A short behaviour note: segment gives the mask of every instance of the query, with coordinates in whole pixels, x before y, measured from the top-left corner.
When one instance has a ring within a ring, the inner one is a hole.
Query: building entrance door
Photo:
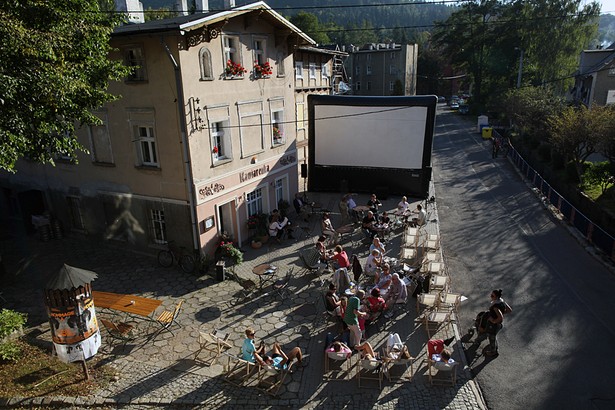
[[[235,201],[232,201],[218,206],[218,217],[220,229],[220,234],[224,235],[228,238],[234,241],[239,241],[238,232],[236,228],[237,224],[236,224]]]

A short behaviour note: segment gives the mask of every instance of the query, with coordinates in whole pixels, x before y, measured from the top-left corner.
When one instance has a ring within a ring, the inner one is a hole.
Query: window
[[[396,58],[396,54],[395,52],[391,52],[390,55],[390,59],[394,59]]]
[[[361,84],[360,82],[356,82],[355,89],[356,87],[356,91],[360,91],[361,89]]]
[[[152,209],[150,211],[150,218],[154,242],[160,244],[167,244],[166,225],[164,211],[160,210]]]
[[[366,89],[367,91],[371,90],[371,84],[372,84],[370,80],[369,82],[368,80]]]
[[[285,76],[284,55],[282,52],[278,52],[276,58],[276,63],[275,61],[277,72],[277,77],[283,77]]]
[[[93,125],[89,126],[89,133],[90,137],[92,161],[101,164],[113,164],[114,162],[106,120],[102,125]]]
[[[214,79],[212,65],[211,53],[206,47],[202,47],[199,51],[200,73],[200,80],[205,81],[210,81]]]
[[[392,65],[390,65],[389,68],[389,74],[394,75],[398,72],[397,71],[396,66]]]
[[[279,204],[281,200],[288,200],[287,189],[287,185],[288,185],[286,176],[276,179],[274,184],[275,188],[276,207],[279,207]]]
[[[137,145],[139,164],[145,166],[159,167],[154,130],[153,126],[146,126],[134,125],[135,140]]]
[[[283,110],[272,111],[272,139],[273,145],[280,145],[285,143],[284,122],[284,114]]]
[[[394,81],[390,81],[389,84],[389,91],[394,91]]]
[[[316,79],[316,64],[314,63],[310,63],[309,66],[309,78],[312,79]]]
[[[240,52],[240,46],[239,37],[235,36],[223,36],[224,59],[225,69],[229,63],[229,61],[236,66],[243,68]],[[235,77],[242,77],[244,72],[238,72],[228,73],[227,71],[227,75],[231,75]]]
[[[608,76],[615,76],[615,68],[610,68],[608,71]]]
[[[253,43],[254,60],[254,64],[262,65],[267,62],[266,51],[266,38],[254,38]]]
[[[372,55],[371,54],[367,54],[366,56],[366,60],[369,62],[371,62],[372,58]]]
[[[212,152],[212,157],[214,162],[227,159],[231,159],[231,145],[230,136],[229,126],[228,121],[221,121],[217,122],[212,122],[210,127]]]
[[[251,192],[246,195],[246,204],[248,212],[248,217],[259,214],[263,213],[262,189],[263,188],[258,188]]]
[[[305,114],[304,116],[305,104],[303,103],[297,103],[296,106],[296,120],[297,130],[301,130],[305,129]]]
[[[366,74],[369,75],[373,74],[372,73],[372,67],[368,65],[366,70]]]
[[[358,75],[360,74],[360,67],[358,64],[355,68],[355,74]]]
[[[298,61],[296,62],[295,63],[295,75],[296,79],[303,79],[303,62]]]
[[[321,66],[321,76],[323,79],[327,79],[329,76],[329,67],[327,63],[322,63]]]
[[[144,54],[142,48],[139,46],[133,46],[125,49],[125,62],[127,66],[132,68],[132,72],[128,75],[127,81],[132,82],[130,81],[138,82],[147,80],[147,73],[146,71]]]
[[[72,227],[76,229],[83,230],[85,229],[85,225],[83,221],[81,210],[80,202],[80,198],[71,196],[67,197],[67,201],[71,219]]]

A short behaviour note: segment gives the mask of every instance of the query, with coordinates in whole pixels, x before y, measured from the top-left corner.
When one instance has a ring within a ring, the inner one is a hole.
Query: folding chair
[[[174,323],[180,327],[182,327],[177,320],[184,300],[182,298],[176,305],[172,312],[166,310],[161,313],[155,320],[162,328],[157,332],[159,333],[165,330],[169,332],[173,335],[173,333],[170,329]]]
[[[427,271],[429,273],[436,274],[440,273],[444,273],[444,264],[440,262],[429,262],[427,266],[428,266]]]
[[[430,277],[429,288],[430,292],[434,291],[441,292],[447,292],[450,281],[450,277],[443,275],[437,275],[435,274]]]
[[[431,252],[428,251],[425,255],[424,261],[427,263],[434,262],[440,262],[440,254],[436,252],[435,251]]]
[[[276,397],[280,388],[283,384],[292,367],[295,362],[293,361],[286,369],[278,369],[271,365],[262,366],[259,373],[257,388],[275,397]]]
[[[416,260],[417,252],[415,248],[410,248],[402,247],[400,253],[400,257],[398,258],[402,261],[410,261],[414,262]]]
[[[437,308],[427,313],[423,316],[423,322],[425,326],[428,338],[430,338],[438,332],[443,326],[447,328],[451,321],[451,312],[448,310],[442,310]]]
[[[461,294],[449,293],[441,293],[440,298],[439,307],[446,309],[450,309],[452,312],[457,313],[459,312],[459,307],[461,300]]]
[[[365,387],[361,385],[361,380],[377,380],[379,383],[378,387],[382,390],[382,383],[384,370],[383,362],[380,360],[372,360],[364,358],[359,360],[359,364],[357,367],[356,377],[358,382],[358,388]]]
[[[253,281],[249,279],[245,279],[241,278],[233,272],[229,270],[227,275],[242,288],[241,289],[238,295],[230,304],[236,305],[240,303],[249,298],[252,294],[258,288],[257,284]]]
[[[440,301],[440,297],[439,293],[433,292],[435,293],[429,292],[431,293],[422,293],[417,296],[416,309],[417,307],[417,314],[421,313],[422,308],[428,309],[432,309],[437,307]]]
[[[349,374],[351,370],[351,354],[342,352],[325,351],[324,357],[325,363],[324,378],[329,379],[333,378],[332,375],[333,372],[339,373],[344,371],[344,361],[346,364],[346,373]],[[337,362],[341,362],[339,369],[331,369],[331,361]],[[338,378],[347,378],[344,373],[343,376]]]
[[[410,375],[406,376],[411,382],[414,376],[414,372],[413,365],[415,358],[411,356],[408,358],[402,358],[402,351],[395,351],[393,346],[387,345],[383,350],[384,364],[384,368],[383,372],[385,373],[389,381],[397,380],[401,380],[404,376],[410,367]],[[400,374],[396,376],[392,375],[391,369],[397,366],[404,366],[405,368]],[[407,345],[402,348],[407,350]]]
[[[195,355],[195,362],[203,350],[207,352],[210,359],[202,360],[204,363],[210,366],[215,363],[218,358],[225,351],[233,347],[227,341],[230,335],[215,330],[211,333],[199,332],[199,348]]]
[[[223,380],[228,382],[237,386],[241,386],[248,381],[254,372],[254,370],[260,371],[260,367],[258,363],[254,363],[244,360],[239,356],[233,355],[223,352],[223,354],[227,356],[227,370],[224,376]]]
[[[275,281],[272,285],[272,288],[274,295],[278,296],[283,299],[291,294],[288,289],[289,283],[293,275],[294,267],[289,269],[284,277]]]
[[[103,325],[107,330],[108,333],[113,339],[122,341],[124,346],[130,341],[134,340],[136,337],[133,332],[135,326],[124,322],[116,323],[110,320],[98,317],[98,319]]]
[[[458,365],[458,362],[446,363],[432,360],[432,358],[427,358],[428,368],[427,374],[429,381],[431,385],[450,385],[454,387],[456,384],[456,369]]]
[[[433,250],[435,251],[439,249],[440,243],[438,235],[430,234],[427,239],[425,246],[426,249]]]

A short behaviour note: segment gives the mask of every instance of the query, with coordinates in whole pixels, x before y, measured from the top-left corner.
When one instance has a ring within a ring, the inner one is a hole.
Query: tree
[[[329,44],[330,40],[327,34],[324,29],[321,25],[317,16],[313,14],[303,11],[290,18],[290,21],[304,32],[319,44]]]
[[[609,187],[613,185],[614,179],[613,165],[608,161],[602,161],[604,162],[593,163],[589,163],[585,171],[583,176],[583,180],[586,185],[598,185],[601,189],[601,194],[604,194]]]
[[[549,124],[547,122],[548,118],[558,116],[564,108],[565,101],[561,97],[557,97],[548,87],[524,87],[522,88],[509,90],[505,96],[501,101],[501,105],[498,108],[500,112],[504,112],[514,127],[522,133],[540,139],[544,139],[548,137],[550,130]]]
[[[101,122],[90,111],[115,98],[107,92],[108,80],[120,80],[129,73],[129,69],[122,66],[120,62],[108,60],[109,36],[122,17],[118,14],[101,12],[99,2],[95,0],[6,0],[0,3],[0,97],[0,168],[14,172],[16,160],[26,158],[37,162],[53,164],[58,155],[75,157],[76,150],[86,151],[78,142],[74,134],[75,126]]]

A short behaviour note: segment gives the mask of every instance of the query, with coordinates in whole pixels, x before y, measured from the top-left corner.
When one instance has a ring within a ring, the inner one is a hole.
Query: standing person
[[[502,289],[496,289],[491,292],[490,297],[491,300],[489,310],[477,316],[479,335],[483,335],[486,333],[489,340],[489,348],[485,350],[485,356],[493,356],[498,355],[498,348],[497,335],[503,327],[504,314],[512,313],[512,308],[502,299]],[[482,340],[476,339],[478,343]]]
[[[364,318],[368,313],[360,311],[361,305],[361,301],[365,296],[365,292],[362,290],[358,290],[356,295],[349,298],[344,317],[344,321],[350,330],[351,338],[351,346],[355,346],[359,344],[361,340],[361,331],[359,325],[359,317]]]
[[[383,204],[378,200],[376,194],[372,194],[370,198],[367,203],[367,206],[370,207],[370,211],[372,211],[377,217],[379,208]]]

